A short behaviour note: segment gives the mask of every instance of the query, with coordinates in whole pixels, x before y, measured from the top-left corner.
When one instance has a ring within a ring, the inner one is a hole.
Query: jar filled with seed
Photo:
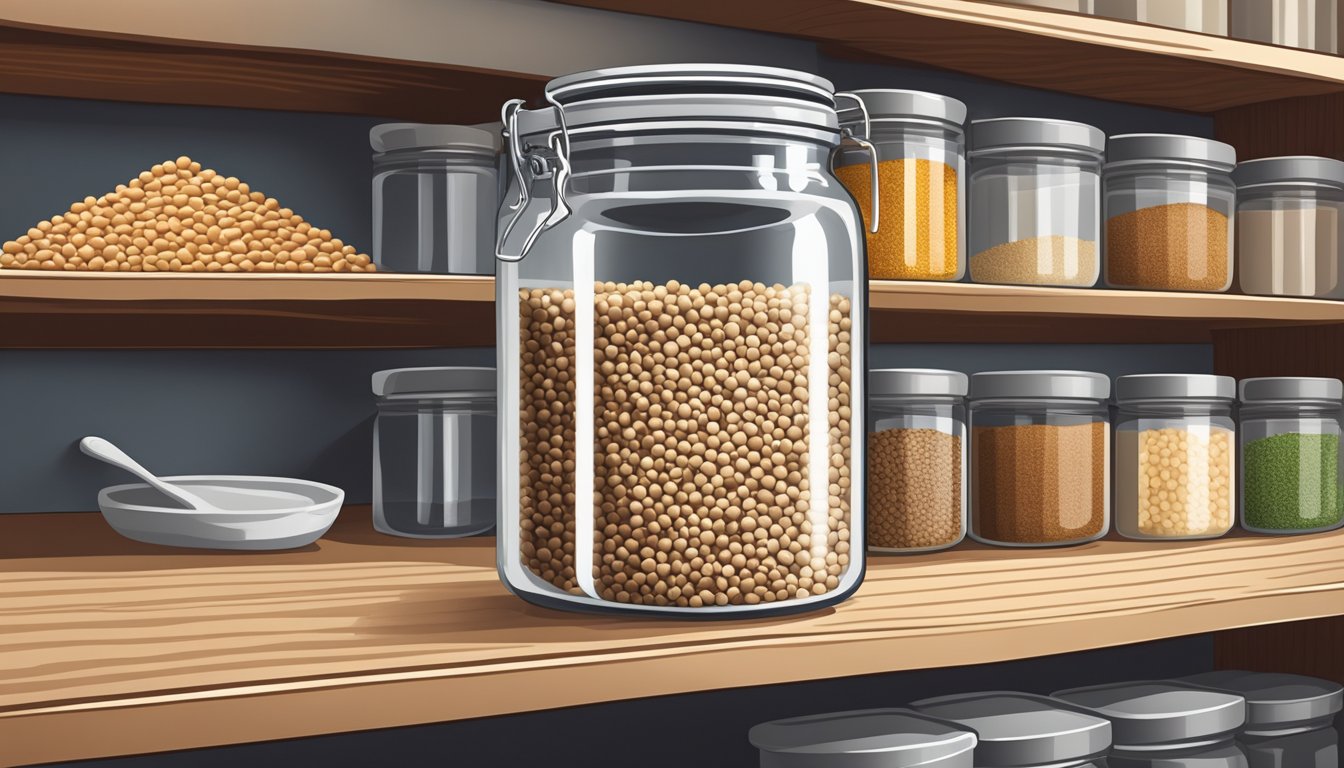
[[[1344,525],[1344,454],[1341,450],[1341,406],[1344,395],[1344,383],[1334,378],[1279,377],[1245,379],[1240,384],[1241,519],[1244,529],[1260,533],[1291,534],[1327,531]]]
[[[1235,427],[1232,415],[1236,384],[1231,377],[1193,374],[1124,375],[1116,380],[1115,469],[1115,521],[1118,532],[1132,539],[1194,539],[1218,537],[1231,530],[1235,500]]]
[[[969,403],[971,430],[971,536],[982,543],[1020,547],[1062,546],[1092,541],[1104,535],[1109,527],[1110,482],[1109,379],[1103,374],[1079,371],[999,371],[973,374],[969,381]]]
[[[1228,144],[1200,137],[1160,134],[1124,134],[1109,138],[1105,174],[1105,280],[1110,287],[1181,291],[1222,292],[1230,288],[1233,272],[1233,218],[1236,192],[1231,173],[1236,163],[1235,149]]]
[[[812,74],[764,67],[696,64],[622,68],[575,74],[548,83],[546,107],[530,110],[513,101],[506,109],[512,187],[500,214],[497,291],[502,477],[497,562],[507,587],[531,602],[561,608],[689,617],[740,616],[807,610],[841,602],[857,588],[864,568],[864,235],[855,201],[828,170],[842,137],[831,83]]]
[[[951,547],[964,539],[966,515],[966,446],[964,397],[967,391],[967,376],[961,372],[927,369],[883,369],[870,372],[867,511],[868,549],[874,552],[926,552]]]

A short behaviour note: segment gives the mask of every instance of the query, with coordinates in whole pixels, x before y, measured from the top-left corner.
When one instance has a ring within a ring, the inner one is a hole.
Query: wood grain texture
[[[1282,98],[1344,92],[1344,59],[1334,56],[1097,17],[971,0],[646,0],[637,4],[618,0],[562,0],[573,4],[801,37],[888,61],[906,61],[1022,85],[1199,113]]]
[[[1215,135],[1218,139],[1236,146],[1239,160],[1288,155],[1314,155],[1344,159],[1344,134],[1338,128],[1344,121],[1344,93],[1319,96],[1288,98],[1222,110],[1214,114]]]
[[[1344,617],[1337,616],[1309,621],[1277,624],[1231,630],[1214,634],[1215,665],[1220,668],[1309,675],[1344,683]]]
[[[1077,548],[1027,551],[967,546],[932,555],[875,560],[857,596],[841,606],[801,617],[731,622],[653,621],[559,613],[535,608],[508,594],[495,576],[492,538],[442,543],[394,539],[372,533],[367,508],[346,509],[329,535],[303,551],[235,554],[162,549],[118,539],[96,515],[0,515],[0,728],[0,762],[9,765],[174,749],[503,714],[636,697],[1039,656],[1251,625],[1344,614],[1344,533],[1278,538],[1235,537],[1207,542],[1145,543],[1107,540]]]
[[[473,123],[497,120],[500,104],[510,98],[528,98],[539,94],[546,76],[324,52],[205,43],[53,29],[0,20],[0,92],[73,98],[367,115],[432,123]]]

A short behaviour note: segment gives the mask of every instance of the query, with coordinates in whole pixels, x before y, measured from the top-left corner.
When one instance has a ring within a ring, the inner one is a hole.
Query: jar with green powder
[[[1240,382],[1241,417],[1240,434],[1242,486],[1241,513],[1243,527],[1250,531],[1272,534],[1314,533],[1338,528],[1344,521],[1344,496],[1341,492],[1341,430],[1340,419],[1344,385],[1338,378],[1251,378]]]

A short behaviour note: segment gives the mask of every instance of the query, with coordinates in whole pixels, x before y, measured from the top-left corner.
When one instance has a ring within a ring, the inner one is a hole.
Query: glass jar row
[[[1110,381],[1102,374],[1074,371],[1003,371],[966,375],[950,371],[902,369],[874,371],[870,378],[867,527],[870,551],[919,552],[948,548],[969,535],[981,543],[1020,547],[1058,546],[1093,541],[1108,532],[1113,507],[1116,531],[1127,538],[1159,540],[1213,538],[1231,530],[1239,485],[1242,527],[1267,534],[1310,533],[1334,529],[1344,523],[1344,500],[1341,496],[1340,413],[1344,384],[1332,378],[1250,378],[1241,383],[1239,420],[1233,418],[1236,382],[1229,377],[1177,374],[1123,376],[1116,381],[1114,419],[1109,405]]]

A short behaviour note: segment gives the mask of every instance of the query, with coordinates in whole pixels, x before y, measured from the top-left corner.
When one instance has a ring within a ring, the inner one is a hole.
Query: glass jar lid
[[[1245,721],[1245,700],[1241,695],[1161,681],[1143,681],[1071,689],[1055,692],[1052,696],[1088,709],[1111,721],[1114,747],[1118,749],[1138,749],[1185,745],[1192,746],[1211,743],[1230,737]]]
[[[500,146],[500,138],[491,132],[469,126],[413,123],[383,123],[371,128],[369,134],[370,145],[378,153],[406,150],[453,150],[490,155],[496,154]]]
[[[1024,370],[1020,371],[1000,371],[976,373],[970,377],[969,396],[971,400],[1004,399],[1082,399],[1104,401],[1110,396],[1110,381],[1104,374],[1081,371],[1052,370]]]
[[[848,92],[863,101],[871,122],[891,122],[915,120],[941,122],[959,129],[966,122],[967,108],[963,102],[947,96],[921,91],[894,89],[863,89]],[[862,110],[855,106],[840,110],[840,120],[842,125],[862,124]]]
[[[1344,162],[1331,158],[1315,156],[1285,156],[1242,161],[1233,172],[1233,179],[1239,189],[1275,185],[1299,185],[1303,184],[1324,185],[1344,188]]]
[[[749,741],[761,751],[760,768],[845,768],[851,766],[866,768],[880,764],[884,768],[912,768],[949,759],[973,750],[977,742],[975,734],[949,723],[924,716],[909,710],[892,708],[852,711],[814,715],[773,721],[756,725],[749,732]]]
[[[1192,164],[1211,170],[1231,172],[1236,164],[1236,151],[1231,145],[1211,139],[1185,135],[1136,133],[1111,136],[1106,144],[1107,169],[1141,164],[1158,163],[1173,163]]]
[[[1233,401],[1236,397],[1236,381],[1233,377],[1202,374],[1137,374],[1118,377],[1115,382],[1115,395],[1117,403],[1123,403],[1156,400],[1211,399]]]
[[[422,367],[383,370],[372,374],[372,392],[379,397],[401,397],[446,398],[487,395],[495,396],[497,383],[496,369],[492,367]]]
[[[966,727],[977,735],[975,758],[978,765],[1007,766],[1055,765],[1104,754],[1111,746],[1111,721],[1074,706],[1047,697],[1015,692],[982,692],[925,699],[911,704],[912,709]]]
[[[1300,726],[1316,726],[1329,721],[1344,708],[1344,687],[1335,682],[1301,675],[1250,672],[1234,670],[1219,670],[1183,678],[1182,681],[1244,696],[1248,705],[1244,733],[1266,735]]]
[[[915,369],[876,369],[871,371],[869,377],[869,394],[873,396],[907,397],[916,396],[949,396],[962,397],[966,395],[968,386],[968,377],[963,373],[949,370],[933,369]]]
[[[1006,117],[971,121],[971,146],[974,154],[1003,153],[1018,151],[1064,151],[1101,156],[1105,143],[1105,135],[1099,128],[1083,123],[1063,120],[1023,117]]]
[[[1240,400],[1245,403],[1301,400],[1314,401],[1329,400],[1338,401],[1344,398],[1344,381],[1333,378],[1299,377],[1263,377],[1246,379],[1240,382]]]

